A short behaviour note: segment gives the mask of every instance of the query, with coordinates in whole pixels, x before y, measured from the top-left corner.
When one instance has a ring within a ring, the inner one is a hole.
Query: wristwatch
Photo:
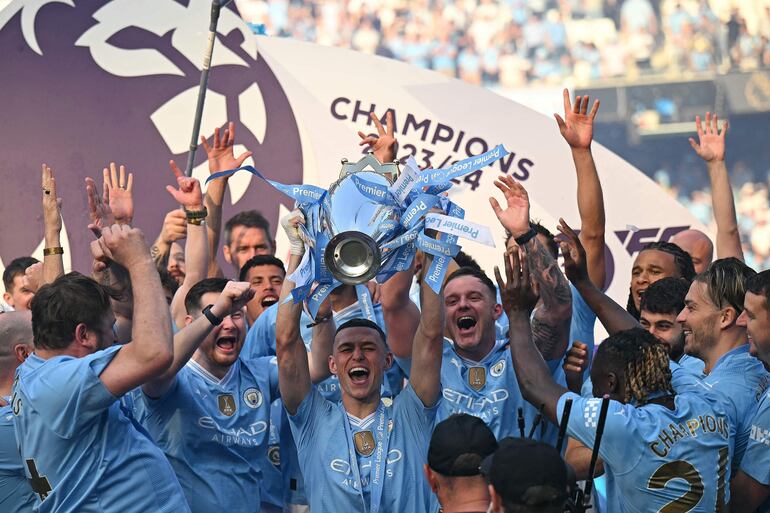
[[[224,322],[222,318],[216,316],[211,310],[214,305],[209,303],[202,311],[203,314],[209,321],[213,326],[217,326]]]

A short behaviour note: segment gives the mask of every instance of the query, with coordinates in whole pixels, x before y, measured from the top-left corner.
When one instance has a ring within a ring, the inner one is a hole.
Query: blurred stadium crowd
[[[649,77],[693,80],[725,73],[770,69],[770,0],[755,0],[513,0],[237,0],[237,7],[244,18],[257,32],[352,49],[398,59],[501,92],[538,85],[578,87],[582,86],[624,84]],[[770,268],[770,205],[767,198],[770,168],[761,157],[751,160],[733,155],[730,171],[747,264],[757,269]],[[629,159],[684,204],[707,226],[713,225],[707,175],[691,154],[685,138],[683,150],[666,160]],[[628,158],[620,149],[601,138],[601,129],[597,139]]]

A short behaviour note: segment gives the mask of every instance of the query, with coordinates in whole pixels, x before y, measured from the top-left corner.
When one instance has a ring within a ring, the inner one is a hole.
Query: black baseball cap
[[[436,425],[431,437],[428,453],[428,464],[431,469],[445,476],[455,477],[480,475],[480,469],[482,461],[497,449],[497,442],[491,430],[480,418],[466,414],[455,414]]]
[[[567,467],[560,455],[554,447],[531,439],[509,437],[500,441],[498,450],[482,462],[481,471],[503,500],[507,502],[532,506],[549,504],[567,499]]]

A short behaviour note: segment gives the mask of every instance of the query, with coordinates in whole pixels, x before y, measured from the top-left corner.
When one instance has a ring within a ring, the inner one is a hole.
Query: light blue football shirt
[[[722,356],[708,375],[704,377],[704,382],[732,402],[736,416],[731,419],[731,423],[735,429],[736,433],[734,441],[734,456],[732,462],[733,473],[739,468],[748,440],[751,428],[751,422],[759,400],[768,384],[768,374],[761,362],[749,354],[749,344],[744,344]]]
[[[10,405],[0,408],[0,511],[7,513],[26,513],[31,512],[33,507],[37,502],[36,497],[27,480],[20,454],[16,442],[13,421],[14,416]]]
[[[138,397],[135,408],[138,421],[145,427],[166,455],[178,477],[193,513],[205,513],[222,510],[228,513],[252,513],[259,510],[262,473],[259,461],[267,457],[271,403],[278,395],[278,368],[274,356],[250,360],[238,359],[221,380],[211,374],[194,360],[190,360],[177,374],[171,387],[161,398],[153,399],[144,394]]]
[[[759,403],[751,423],[749,438],[740,467],[744,472],[763,485],[770,486],[770,392],[765,392]]]
[[[269,504],[282,509],[284,501],[283,480],[281,471],[280,456],[280,435],[281,417],[284,410],[281,399],[276,399],[272,404],[270,410],[270,419],[268,443],[268,449],[265,457],[259,459],[259,463],[262,473],[262,478],[260,486],[261,490],[261,500],[263,504]]]
[[[599,454],[604,462],[607,491],[607,510],[614,513],[659,511],[666,507],[694,513],[711,513],[722,509],[716,505],[729,503],[729,490],[730,426],[720,399],[694,377],[690,375],[692,390],[675,395],[675,410],[670,410],[663,405],[651,404],[639,407],[614,401],[610,402]],[[558,401],[557,416],[561,417],[567,398],[573,399],[568,425],[568,435],[593,448],[602,400],[597,398],[587,399],[567,391]]]
[[[280,441],[280,458],[283,477],[284,501],[291,504],[306,504],[303,480],[290,428],[285,413],[282,413],[282,419],[279,427]],[[274,304],[264,311],[248,331],[242,353],[252,358],[275,355],[277,313],[279,304]],[[398,366],[394,365],[386,372],[382,392],[383,397],[393,397],[399,393],[405,376]],[[333,375],[316,385],[320,393],[327,399],[334,402],[340,402],[341,392],[338,378]],[[350,319],[364,317],[357,302],[334,314],[335,325],[339,327]],[[300,321],[300,332],[307,349],[310,350],[312,337],[312,328],[306,327],[313,321],[303,310]],[[386,332],[381,304],[374,304],[374,310],[377,324]]]
[[[310,509],[313,513],[334,512],[369,512],[372,486],[370,476],[376,450],[368,457],[358,455],[355,462],[351,461],[350,452],[352,441],[348,437],[345,423],[351,422],[340,404],[325,399],[313,386],[294,415],[289,417],[303,471]],[[424,481],[423,470],[437,407],[425,407],[411,387],[407,385],[387,409],[388,450],[386,455],[380,511],[384,513],[412,513],[426,511],[431,493]],[[357,464],[363,484],[363,499],[356,479],[352,464]],[[362,421],[358,426],[349,424],[351,433],[356,433],[367,425]]]
[[[12,404],[17,439],[28,478],[32,478],[33,490],[41,494],[48,493],[37,511],[63,513],[189,512],[181,487],[172,468],[160,449],[122,412],[118,399],[107,390],[99,376],[122,346],[114,346],[84,357],[59,356],[44,360],[33,354],[18,368]]]
[[[745,473],[763,485],[770,486],[770,392],[765,392],[759,403],[755,414],[751,422],[751,427],[748,441],[740,467]],[[770,512],[770,499],[767,499],[757,511],[761,513]]]

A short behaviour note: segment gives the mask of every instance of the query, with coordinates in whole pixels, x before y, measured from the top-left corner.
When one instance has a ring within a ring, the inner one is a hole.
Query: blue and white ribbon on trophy
[[[383,283],[396,273],[410,268],[417,248],[434,256],[425,277],[426,281],[437,294],[441,289],[450,259],[461,249],[457,241],[462,238],[495,247],[491,232],[487,227],[465,220],[465,211],[442,194],[453,186],[452,180],[481,169],[509,154],[501,144],[487,152],[459,161],[448,168],[420,170],[413,157],[409,158],[394,183],[390,187],[358,177],[353,173],[349,176],[359,192],[370,201],[393,208],[399,213],[400,222],[390,218],[379,224],[378,231],[387,235],[387,241],[378,247],[383,254],[383,263],[376,276],[377,283]],[[296,284],[290,295],[295,302],[305,301],[311,317],[315,318],[321,304],[333,289],[342,284],[329,271],[324,261],[324,254],[330,236],[321,225],[321,209],[330,201],[327,190],[314,185],[287,185],[268,179],[252,166],[244,166],[236,169],[218,172],[209,176],[205,183],[246,170],[294,200],[305,216],[305,224],[300,226],[301,235],[307,247],[299,266],[289,277]],[[356,290],[362,311],[370,320],[374,320],[372,302],[366,284],[358,284]],[[427,229],[439,231],[439,239],[431,238],[423,232]]]

